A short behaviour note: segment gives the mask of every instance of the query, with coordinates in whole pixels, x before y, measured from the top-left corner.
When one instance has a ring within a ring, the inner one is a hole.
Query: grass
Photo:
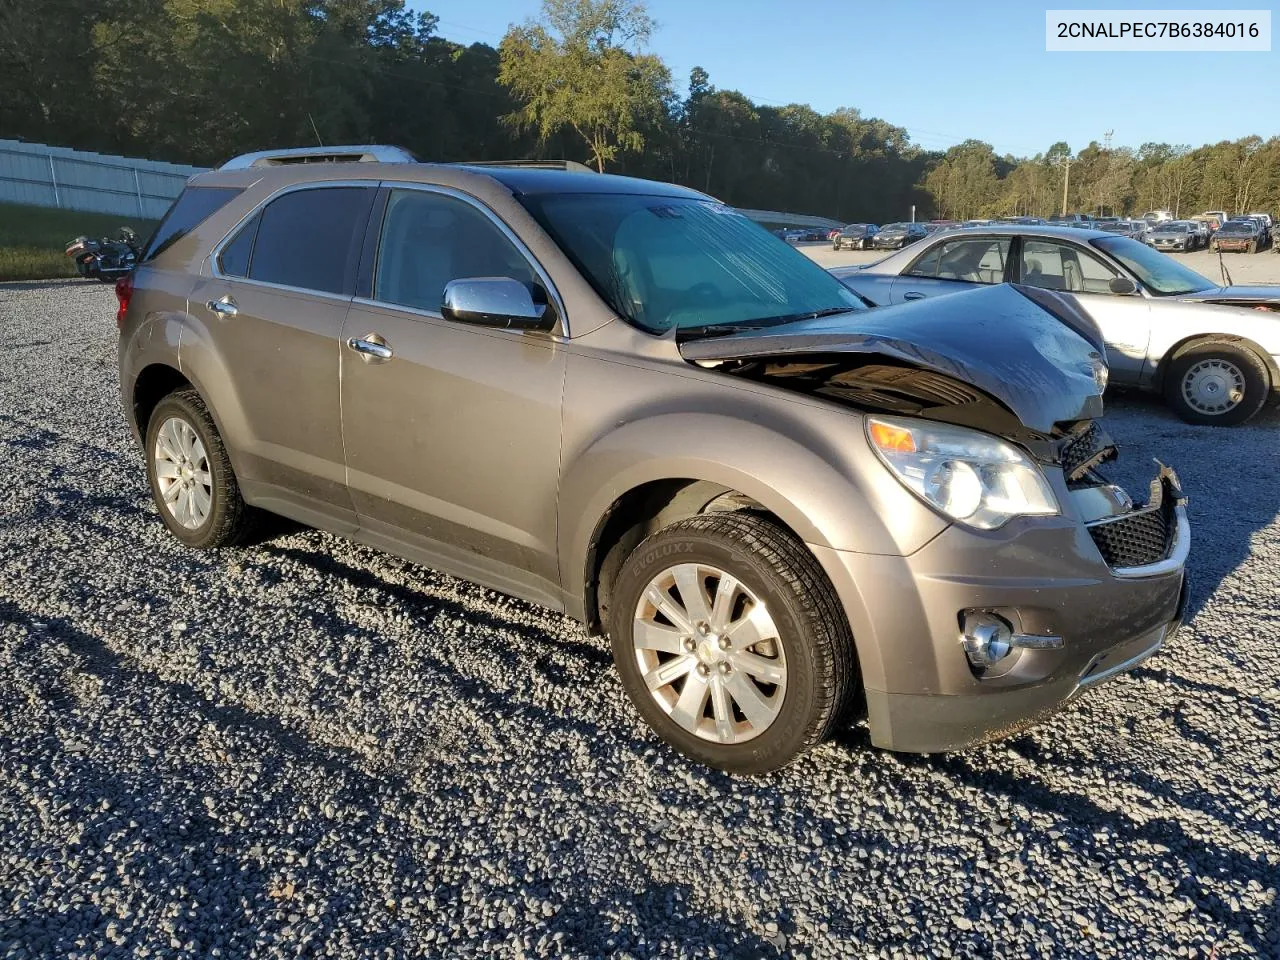
[[[120,227],[126,225],[134,229],[140,238],[146,238],[154,228],[155,221],[124,217],[112,214],[101,214],[25,205],[0,203],[0,281],[43,279],[77,276],[75,265],[64,253],[67,243],[76,236],[84,234],[94,237],[113,236]]]

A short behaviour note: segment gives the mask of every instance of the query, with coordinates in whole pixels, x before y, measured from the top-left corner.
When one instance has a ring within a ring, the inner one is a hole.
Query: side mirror
[[[1131,295],[1138,292],[1138,288],[1134,281],[1127,277],[1119,276],[1112,278],[1109,282],[1109,289],[1111,293],[1118,295]]]
[[[554,316],[547,303],[537,303],[528,285],[515,279],[503,277],[487,277],[453,280],[446,284],[441,309],[442,316],[451,321],[505,329],[532,330],[550,330],[554,323]]]

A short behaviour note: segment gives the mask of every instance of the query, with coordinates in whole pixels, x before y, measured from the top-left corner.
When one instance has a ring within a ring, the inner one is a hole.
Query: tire
[[[187,546],[199,549],[214,549],[243,543],[253,533],[258,513],[244,502],[226,450],[207,407],[195,389],[183,389],[170,394],[157,404],[148,422],[144,452],[151,489],[159,514],[171,533]],[[177,478],[161,477],[160,471],[172,472],[175,462],[185,455],[193,468],[185,477],[180,466]],[[191,498],[180,491],[172,507],[165,499],[165,493],[188,478]],[[165,446],[175,455],[163,455],[159,446],[163,429]],[[193,436],[198,443],[183,444]],[[200,509],[207,499],[207,507]]]
[[[696,761],[733,773],[759,774],[780,768],[829,735],[843,717],[857,674],[853,639],[835,592],[815,558],[802,543],[775,522],[748,512],[699,515],[670,525],[644,540],[623,563],[613,593],[610,632],[613,655],[626,692],[641,716],[666,743]],[[674,580],[677,572],[692,573],[685,584],[700,583],[707,631],[697,629],[698,600],[690,605]],[[677,614],[667,618],[649,600],[651,587],[666,580],[673,590],[663,602]],[[716,616],[715,598],[726,586],[719,573],[735,579],[727,616]],[[651,692],[645,676],[666,667],[671,679]],[[637,642],[637,624],[661,639],[659,646]],[[735,650],[733,636],[769,638]],[[771,629],[755,627],[757,603]],[[780,682],[752,678],[779,676]],[[671,714],[685,714],[684,724]]]
[[[1186,422],[1200,425],[1233,426],[1247,422],[1267,404],[1272,383],[1269,369],[1262,358],[1241,342],[1229,340],[1202,340],[1188,345],[1174,355],[1164,380],[1164,393],[1167,403]],[[1236,402],[1215,410],[1214,398],[1220,395],[1225,399],[1235,389],[1242,395]],[[1196,379],[1201,382],[1197,390]]]

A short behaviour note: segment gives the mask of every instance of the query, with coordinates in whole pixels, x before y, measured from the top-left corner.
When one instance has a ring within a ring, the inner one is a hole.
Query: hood
[[[1097,348],[1070,326],[1071,302],[1047,291],[1035,291],[1035,300],[1016,285],[1001,284],[928,300],[789,323],[730,335],[681,341],[679,350],[686,360],[706,365],[735,361],[772,360],[789,362],[851,357],[926,371],[973,387],[1002,404],[1026,427],[1048,436],[1057,423],[1096,418],[1102,414],[1101,389],[1093,373],[1101,357]]]
[[[1201,302],[1264,303],[1280,304],[1280,283],[1270,285],[1235,285],[1211,288],[1179,296],[1178,299]],[[1248,236],[1239,239],[1249,240]]]

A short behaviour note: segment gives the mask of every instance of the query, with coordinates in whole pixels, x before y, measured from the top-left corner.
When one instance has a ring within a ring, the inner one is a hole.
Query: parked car
[[[878,232],[872,237],[868,245],[872,249],[888,249],[892,250],[901,249],[922,239],[929,234],[923,224],[917,223],[898,222],[882,226]]]
[[[1147,243],[1157,250],[1187,252],[1198,249],[1200,236],[1198,228],[1190,221],[1171,220],[1159,222],[1155,225],[1147,237]]]
[[[1058,226],[1082,228],[1090,228],[1092,221],[1088,215],[1078,213],[1068,214],[1054,215],[1048,218],[1049,224]]]
[[[1213,249],[1223,252],[1240,252],[1257,253],[1263,245],[1258,224],[1251,219],[1241,220],[1228,220],[1218,231],[1212,241]]]
[[[1145,222],[1127,219],[1119,219],[1098,224],[1097,229],[1108,233],[1135,238],[1145,242],[1148,232]]]
[[[1206,211],[1198,215],[1198,217],[1217,222],[1212,225],[1212,229],[1215,230],[1228,220],[1228,216],[1225,211]]]
[[[1220,287],[1171,258],[1131,238],[1075,228],[994,226],[961,234],[942,235],[870,265],[835,268],[831,271],[873,304],[890,304],[942,295],[1006,281],[1071,293],[1099,327],[1105,340],[1112,381],[1160,393],[1179,415],[1191,423],[1225,425],[1245,422],[1262,409],[1280,381],[1280,285]],[[1217,243],[1232,225],[1219,232]]]
[[[1174,213],[1168,210],[1161,209],[1147,212],[1143,215],[1143,219],[1149,222],[1159,222],[1176,219]]]
[[[869,242],[877,233],[878,229],[877,225],[856,223],[847,225],[843,230],[839,231],[832,241],[834,250],[849,249],[867,249]]]
[[[806,238],[806,232],[802,229],[789,229],[784,232],[784,239],[791,243],[797,243],[804,242]]]
[[[871,743],[899,750],[940,751],[1007,734],[1155,653],[1181,622],[1189,528],[1176,474],[1162,467],[1141,507],[1097,470],[1115,449],[1098,422],[1106,370],[1096,332],[1067,296],[1002,285],[926,304],[875,310],[800,253],[704,194],[667,184],[542,168],[417,163],[393,147],[339,147],[248,155],[192,178],[156,232],[137,271],[117,286],[121,393],[162,522],[181,543],[206,550],[245,541],[260,510],[270,510],[566,613],[609,635],[622,685],[642,718],[675,749],[728,771],[757,772],[778,767],[829,733],[854,703],[865,703]]]
[[[1037,225],[1045,223],[1044,219],[1038,217],[1028,216],[1009,216],[999,218],[997,222],[1004,223],[1030,225]]]

